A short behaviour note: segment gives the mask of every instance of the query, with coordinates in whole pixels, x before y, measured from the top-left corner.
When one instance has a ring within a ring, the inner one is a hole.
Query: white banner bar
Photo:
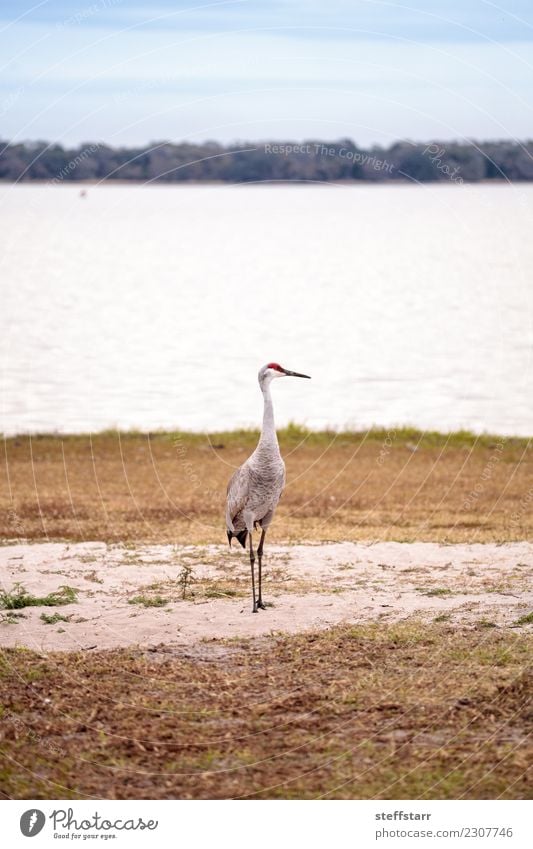
[[[533,804],[525,801],[154,801],[5,801],[1,803],[3,844],[8,849],[21,846],[34,848],[82,845],[128,847],[183,847],[199,849],[264,849],[347,847],[355,849],[400,847],[419,849],[486,846],[495,849],[530,849],[533,845]]]

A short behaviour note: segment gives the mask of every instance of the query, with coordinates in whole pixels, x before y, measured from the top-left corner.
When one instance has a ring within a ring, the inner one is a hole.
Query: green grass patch
[[[28,593],[21,583],[16,583],[11,591],[0,591],[0,608],[8,610],[12,610],[35,606],[58,606],[76,603],[78,590],[72,587],[65,585],[60,586],[56,591],[51,593],[46,596],[36,596]]]
[[[141,605],[147,608],[154,607],[163,607],[169,603],[169,599],[158,595],[154,596],[139,595],[129,599],[128,603],[132,605]]]
[[[412,427],[401,426],[385,428],[375,426],[365,430],[337,430],[333,428],[319,431],[310,430],[294,421],[277,431],[281,442],[293,445],[303,441],[312,445],[326,445],[334,441],[348,442],[356,444],[369,441],[382,443],[385,439],[391,439],[394,447],[408,443],[423,447],[477,447],[492,448],[503,442],[504,437],[487,433],[477,434],[468,430],[461,430],[449,432],[425,431]],[[84,444],[89,439],[109,439],[127,441],[138,439],[149,439],[154,442],[161,442],[194,446],[209,444],[218,450],[237,445],[255,445],[259,436],[259,430],[252,428],[242,428],[229,431],[220,431],[207,434],[180,430],[147,432],[136,430],[121,431],[108,429],[95,434],[82,434],[64,435],[43,433],[31,436],[35,440],[53,440],[68,444]],[[523,449],[528,447],[531,441],[526,437],[505,437],[505,445]],[[16,439],[11,437],[7,442]]]
[[[58,622],[68,622],[71,620],[71,616],[64,616],[56,612],[52,614],[47,614],[43,612],[40,616],[40,619],[46,624],[52,625]]]
[[[424,588],[417,588],[417,592],[418,591],[427,596],[434,597],[443,597],[448,596],[453,594],[452,590],[445,588],[432,588],[428,589]]]
[[[514,624],[517,626],[532,624],[533,624],[533,612],[529,612],[531,613],[526,614],[518,619]]]

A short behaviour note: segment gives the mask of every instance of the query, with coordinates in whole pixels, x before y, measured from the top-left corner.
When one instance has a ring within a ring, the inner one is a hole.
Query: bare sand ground
[[[533,609],[533,545],[525,542],[502,544],[453,544],[379,542],[374,544],[351,543],[283,545],[271,546],[265,564],[264,596],[273,605],[255,615],[251,613],[248,558],[244,551],[214,546],[177,546],[167,545],[125,546],[94,542],[80,543],[11,544],[0,547],[2,590],[10,593],[19,582],[30,595],[43,597],[64,585],[77,589],[77,602],[58,607],[30,606],[14,611],[0,610],[0,646],[24,646],[37,651],[117,648],[129,646],[188,646],[207,640],[257,637],[281,632],[292,633],[344,623],[395,622],[417,614],[429,621],[448,621],[463,625],[510,626]],[[63,618],[52,622],[43,620],[42,615],[48,618],[58,614]]]

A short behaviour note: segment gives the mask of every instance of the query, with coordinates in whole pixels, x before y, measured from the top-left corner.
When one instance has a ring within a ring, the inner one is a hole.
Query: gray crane
[[[262,559],[265,535],[273,517],[285,483],[285,465],[280,453],[275,427],[270,385],[273,379],[288,376],[310,379],[308,375],[292,372],[282,367],[277,363],[269,363],[258,372],[259,385],[263,394],[264,402],[263,422],[260,439],[254,452],[235,472],[229,481],[227,489],[226,516],[227,535],[230,547],[233,536],[245,549],[248,535],[251,570],[253,604],[252,613],[265,608],[262,598],[261,582],[262,578]],[[261,529],[261,538],[257,549],[258,565],[258,595],[256,599],[254,566],[255,560],[252,537],[253,531],[259,525]]]

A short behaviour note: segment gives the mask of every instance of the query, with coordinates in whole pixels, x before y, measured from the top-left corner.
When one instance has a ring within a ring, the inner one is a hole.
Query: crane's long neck
[[[269,384],[262,389],[264,401],[264,405],[263,422],[260,440],[259,441],[258,449],[269,449],[279,453],[279,446],[275,427],[273,405]]]

